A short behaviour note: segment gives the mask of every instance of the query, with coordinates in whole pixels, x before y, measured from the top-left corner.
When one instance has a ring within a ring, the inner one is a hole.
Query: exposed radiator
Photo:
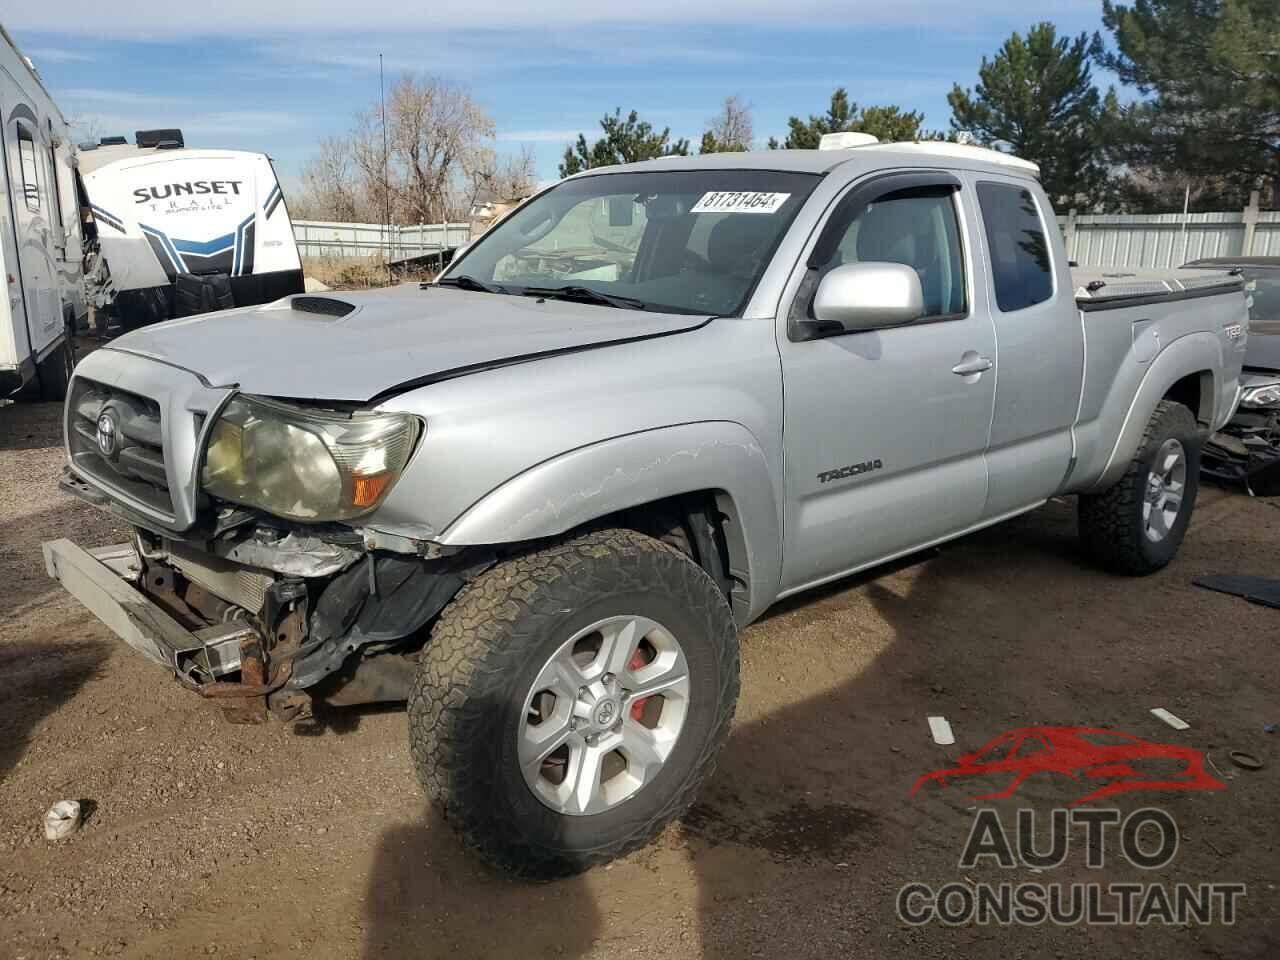
[[[166,541],[164,546],[170,562],[189,580],[203,587],[216,596],[255,614],[261,611],[267,590],[274,580],[270,574],[226,560],[172,541]]]

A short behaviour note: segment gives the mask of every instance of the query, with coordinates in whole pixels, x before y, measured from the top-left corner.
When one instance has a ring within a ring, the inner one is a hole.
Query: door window
[[[963,260],[953,187],[929,187],[891,193],[860,209],[851,221],[844,225],[833,223],[831,228],[844,231],[828,259],[818,268],[821,275],[839,265],[863,262],[893,262],[913,267],[920,278],[925,312],[922,319],[945,319],[964,315],[967,311]]]
[[[17,129],[24,198],[28,210],[33,213],[40,213],[40,196],[37,153],[32,133],[24,124],[19,123]]]
[[[992,182],[979,182],[977,190],[992,266],[992,272],[998,308],[1002,312],[1014,312],[1051,299],[1053,292],[1053,280],[1047,238],[1037,205],[1030,190],[1012,185]]]

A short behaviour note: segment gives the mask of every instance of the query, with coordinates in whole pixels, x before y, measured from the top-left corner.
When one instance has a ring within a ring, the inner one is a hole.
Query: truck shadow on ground
[[[535,884],[515,880],[481,864],[460,843],[439,815],[431,812],[422,822],[386,831],[378,846],[365,899],[366,921],[365,958],[435,957],[466,958],[571,958],[584,956],[604,933],[600,908],[582,876],[553,883]]]
[[[0,642],[0,674],[5,677],[14,693],[0,701],[0,782],[4,779],[23,756],[35,731],[44,719],[72,698],[86,682],[95,677],[108,656],[110,648],[107,644],[94,641],[52,643]]]
[[[705,956],[964,956],[1275,956],[1280,926],[1260,908],[1234,926],[1064,927],[910,926],[897,919],[896,897],[903,884],[963,881],[1152,882],[1113,852],[1104,872],[1086,870],[1079,849],[1061,868],[1041,874],[957,867],[977,806],[996,806],[1010,825],[1018,807],[1061,808],[1098,786],[1044,773],[1029,780],[1009,799],[978,801],[972,797],[1008,787],[1009,775],[910,792],[921,774],[953,766],[959,757],[1011,728],[1033,725],[1087,725],[1122,730],[1153,740],[1206,747],[1223,734],[1205,722],[1182,738],[1151,719],[1147,710],[1161,702],[1202,702],[1209,695],[1194,664],[1204,659],[1203,630],[1188,616],[1200,601],[1179,563],[1149,579],[1116,578],[1095,570],[1077,552],[1072,505],[1057,502],[1001,527],[973,535],[912,566],[843,584],[812,600],[783,607],[761,628],[787,631],[838,606],[851,606],[884,624],[870,640],[834,638],[782,665],[784,675],[811,676],[825,668],[838,681],[826,692],[735,730],[703,795],[682,824],[698,877],[700,931]],[[1266,853],[1257,853],[1253,826],[1273,819],[1258,783],[1247,795],[1171,792],[1127,794],[1094,804],[1130,810],[1154,804],[1170,812],[1189,835],[1209,830],[1226,860],[1209,845],[1184,842],[1174,863],[1155,880],[1193,883],[1277,875]],[[957,744],[934,745],[926,722],[928,715],[945,715],[954,726]],[[860,667],[854,676],[837,659],[845,648]],[[1241,706],[1247,710],[1243,675],[1253,669],[1238,663]],[[1162,610],[1161,624],[1153,630],[1152,610]],[[1242,722],[1239,715],[1221,718],[1226,726]]]
[[[683,888],[695,902],[702,954],[712,957],[963,956],[1273,956],[1280,934],[1262,910],[1231,928],[908,926],[896,917],[896,895],[904,883],[1003,879],[956,867],[973,820],[974,794],[1004,787],[1008,781],[910,793],[914,781],[1015,726],[1084,724],[1121,729],[1161,742],[1178,740],[1148,723],[1149,699],[1199,696],[1194,661],[1203,654],[1197,627],[1177,628],[1178,615],[1199,603],[1178,566],[1143,581],[1109,577],[1084,562],[1075,543],[1073,505],[1060,501],[991,531],[781,604],[743,636],[749,676],[792,705],[740,720],[695,807],[658,842],[668,852],[683,847],[690,873],[669,873],[652,892],[660,900]],[[379,846],[367,893],[367,956],[545,957],[611,956],[646,947],[662,954],[664,940],[680,933],[675,923],[617,914],[598,873],[550,885],[526,885],[492,873],[471,860],[440,822],[388,831]],[[1219,819],[1222,795],[1166,794],[1117,798],[1122,810],[1157,803],[1197,833],[1221,819],[1214,840],[1231,860],[1186,842],[1165,879],[1195,883],[1262,875],[1275,882],[1275,868],[1247,825],[1270,822],[1269,800],[1280,780],[1271,770],[1272,788],[1230,798],[1237,809]],[[1081,794],[1068,777],[1033,778],[1003,804],[1011,821],[1018,806],[1060,807]],[[1078,856],[1053,876],[1055,883],[1150,879],[1132,874],[1089,875]],[[952,720],[958,743],[940,748],[930,738],[925,717],[938,713]],[[1174,618],[1174,628],[1150,629],[1153,608]],[[671,919],[656,900],[645,916]],[[1268,665],[1280,667],[1280,655],[1268,650]]]

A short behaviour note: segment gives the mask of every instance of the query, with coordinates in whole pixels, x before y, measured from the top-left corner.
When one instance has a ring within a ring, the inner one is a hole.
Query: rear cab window
[[[1046,231],[1039,207],[1031,190],[1017,185],[990,181],[979,181],[976,189],[990,257],[992,277],[998,309],[1005,313],[1021,310],[1052,299],[1054,290],[1053,272]]]

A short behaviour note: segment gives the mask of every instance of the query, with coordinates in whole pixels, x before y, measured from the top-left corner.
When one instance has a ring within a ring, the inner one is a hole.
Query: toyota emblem
[[[109,459],[115,456],[117,445],[117,430],[115,421],[110,413],[104,412],[98,417],[96,431],[96,440],[100,453],[105,457]]]

